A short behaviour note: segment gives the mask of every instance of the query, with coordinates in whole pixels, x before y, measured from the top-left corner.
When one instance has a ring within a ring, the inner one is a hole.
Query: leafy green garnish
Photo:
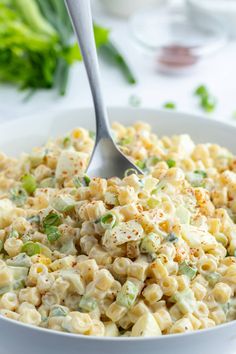
[[[166,102],[163,106],[163,108],[168,109],[176,109],[176,104],[173,102]]]
[[[9,197],[16,206],[21,207],[24,205],[28,197],[27,193],[26,192],[23,188],[19,187],[14,187],[16,188],[12,188],[9,193]]]
[[[119,142],[119,145],[123,146],[131,144],[133,141],[133,137],[124,137],[126,138],[122,138]]]
[[[37,188],[37,184],[36,180],[34,176],[30,174],[26,174],[28,175],[24,175],[21,180],[22,184],[22,186],[26,191],[29,195],[33,194]]]
[[[194,93],[196,93],[194,94],[201,97],[203,96],[207,96],[208,94],[208,90],[206,86],[205,85],[201,85],[196,88]]]
[[[72,142],[71,143],[71,138],[68,136],[64,138],[62,142],[63,147],[66,148],[70,147]]]
[[[176,161],[172,159],[168,159],[166,162],[169,168],[175,167],[176,165]]]
[[[29,241],[30,242],[26,242],[22,247],[21,252],[25,253],[29,256],[34,256],[32,255],[39,254],[40,252],[40,248],[39,244]]]

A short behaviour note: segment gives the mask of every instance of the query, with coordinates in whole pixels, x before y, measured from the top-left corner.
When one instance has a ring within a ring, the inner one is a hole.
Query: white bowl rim
[[[0,321],[5,321],[17,326],[44,333],[75,338],[91,341],[112,341],[116,342],[137,341],[161,341],[170,340],[176,338],[186,337],[219,331],[223,328],[226,329],[236,324],[236,320],[221,324],[214,327],[194,331],[185,333],[171,334],[159,336],[135,337],[108,337],[88,336],[84,335],[58,331],[28,324],[0,315]],[[194,114],[186,112],[168,110],[151,108],[143,106],[142,107],[118,106],[110,106],[108,109],[108,113],[112,113],[112,111],[129,111],[133,113],[138,110],[141,111],[159,114],[167,113],[173,117],[188,116],[213,125],[215,124],[221,126],[222,128],[226,127],[234,129],[236,133],[236,126],[232,123],[228,121],[222,121],[204,116],[199,114]],[[60,113],[60,115],[76,111],[83,113],[88,112],[93,112],[93,108],[90,106],[88,107],[82,107],[64,108],[59,111],[56,109],[51,109],[46,112],[46,116],[52,115],[55,116]],[[23,122],[29,118],[36,119],[42,116],[42,112],[35,114],[29,114],[17,119],[4,122],[0,122],[0,126],[4,129],[4,126],[12,125],[20,120]]]

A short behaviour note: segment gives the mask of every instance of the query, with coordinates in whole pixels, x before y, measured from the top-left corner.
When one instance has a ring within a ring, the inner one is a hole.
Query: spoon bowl
[[[100,74],[93,30],[93,25],[91,13],[90,0],[65,0],[68,11],[81,51],[86,69],[94,103],[96,122],[96,140],[94,150],[87,172],[92,178],[97,176],[107,178],[115,176],[123,177],[126,170],[129,169],[136,173],[142,174],[142,172],[137,166],[133,164],[119,151],[114,142],[111,134],[108,120],[107,111],[104,101],[102,91]]]

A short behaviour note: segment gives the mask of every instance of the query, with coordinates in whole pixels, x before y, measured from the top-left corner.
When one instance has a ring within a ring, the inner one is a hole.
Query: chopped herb
[[[21,207],[24,205],[28,197],[27,193],[26,193],[25,189],[24,189],[20,187],[14,187],[16,188],[12,188],[9,193],[10,195],[9,197],[16,206]]]
[[[194,173],[197,174],[201,175],[203,178],[207,178],[207,173],[205,171],[201,170],[195,170]]]
[[[66,148],[70,147],[72,143],[71,138],[67,136],[67,137],[64,138],[62,143],[64,148]]]
[[[94,140],[95,140],[96,134],[95,132],[91,131],[89,131],[89,137]]]
[[[201,108],[206,112],[210,112],[214,111],[215,108],[217,103],[216,98],[211,95],[206,87],[207,86],[201,85],[194,91],[195,95],[199,97],[199,103]]]
[[[175,234],[171,232],[172,233],[170,233],[167,235],[166,240],[168,242],[173,242],[173,243],[178,241],[178,236]]]
[[[28,175],[24,175],[21,180],[22,184],[22,186],[29,195],[33,194],[37,188],[37,183],[35,177],[33,175],[27,174]]]
[[[179,270],[180,274],[186,275],[187,276],[191,279],[192,279],[196,276],[197,272],[197,269],[190,266],[190,264],[189,266],[185,260],[184,262],[182,262],[179,266]]]
[[[127,169],[124,174],[125,177],[129,176],[133,174],[136,174],[137,176],[138,172],[136,169],[132,168],[128,169]]]
[[[58,240],[61,236],[61,233],[56,226],[48,226],[45,228],[45,232],[49,241],[50,242],[54,242]]]
[[[217,102],[215,97],[208,95],[210,96],[206,96],[202,97],[201,96],[200,105],[203,109],[205,112],[209,112],[209,113],[214,111],[216,107]]]
[[[119,141],[119,145],[123,146],[128,145],[131,143],[132,143],[133,139],[133,137],[125,137],[127,138],[123,138]]]
[[[91,181],[91,180],[86,174],[83,178],[84,181],[86,186],[90,186],[89,185]]]
[[[176,109],[176,104],[173,102],[166,102],[163,106],[163,108],[168,109]]]
[[[131,95],[129,98],[129,102],[130,106],[135,107],[139,107],[141,104],[141,98],[136,95]]]
[[[106,214],[100,218],[100,222],[102,227],[105,229],[111,229],[115,227],[113,226],[115,226],[117,222],[117,218],[115,214],[113,213],[108,213]]]
[[[205,85],[202,85],[198,86],[194,92],[194,94],[201,97],[203,96],[207,96],[208,94],[208,90]]]
[[[161,159],[155,156],[151,156],[153,157],[149,157],[146,161],[146,163],[147,167],[154,166],[159,162],[161,161]]]
[[[29,241],[30,242],[26,242],[22,247],[21,252],[23,252],[27,254],[28,256],[32,256],[36,254],[39,254],[40,252],[40,248],[39,244]]]
[[[166,162],[169,168],[175,167],[176,165],[176,161],[172,159],[168,159]]]
[[[140,168],[142,170],[146,169],[146,165],[145,161],[138,160],[135,164],[136,164],[136,166]]]
[[[153,197],[151,197],[147,200],[147,204],[150,209],[154,209],[155,208],[160,204],[159,200]]]
[[[69,196],[67,195],[59,195],[54,198],[53,198],[51,202],[51,206],[56,210],[63,213],[64,212],[68,212],[72,210],[74,208],[75,204],[75,200]]]
[[[59,214],[52,212],[50,212],[43,220],[43,226],[45,230],[48,227],[54,226],[58,226],[60,225],[62,221],[61,220],[61,216]]]

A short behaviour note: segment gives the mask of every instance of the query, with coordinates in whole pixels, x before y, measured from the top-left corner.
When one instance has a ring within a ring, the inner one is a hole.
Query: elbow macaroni
[[[116,123],[113,127],[118,146],[131,160],[144,170],[145,174],[139,176],[129,171],[123,179],[116,177],[108,179],[86,176],[85,171],[94,143],[88,131],[81,128],[75,129],[65,137],[49,141],[45,146],[34,149],[32,153],[14,161],[0,153],[0,315],[32,325],[56,330],[91,336],[155,336],[192,331],[207,328],[236,319],[235,293],[236,277],[236,159],[227,149],[211,143],[197,145],[186,135],[158,138],[147,124],[139,122],[128,128]],[[34,188],[28,192],[23,180],[34,181]]]

